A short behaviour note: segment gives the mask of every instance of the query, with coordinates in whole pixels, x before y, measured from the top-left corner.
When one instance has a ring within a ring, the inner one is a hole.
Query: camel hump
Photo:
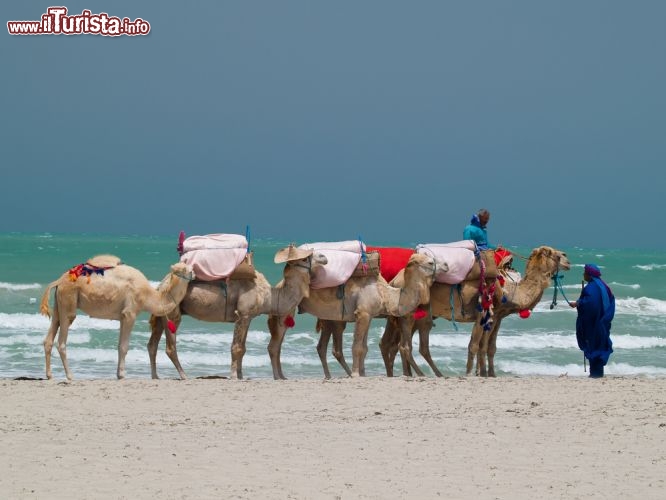
[[[101,268],[108,268],[117,266],[123,264],[122,260],[118,257],[113,255],[107,254],[101,254],[93,257],[86,262],[90,265]]]

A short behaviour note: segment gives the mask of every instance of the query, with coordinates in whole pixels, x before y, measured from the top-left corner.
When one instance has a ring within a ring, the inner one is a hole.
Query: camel
[[[51,353],[57,331],[59,331],[57,348],[61,358],[67,379],[71,381],[73,376],[68,364],[66,346],[69,328],[76,316],[77,308],[94,318],[120,320],[118,355],[117,378],[122,380],[125,376],[125,359],[128,351],[130,335],[138,314],[142,311],[169,316],[185,295],[189,283],[194,277],[191,268],[181,263],[172,264],[170,273],[165,277],[156,290],[139,270],[124,264],[118,257],[111,255],[99,255],[65,273],[57,280],[48,285],[43,295],[40,306],[40,312],[51,318],[51,324],[43,342],[45,353],[47,379],[52,379],[51,362]],[[53,315],[49,307],[50,290],[56,287]]]
[[[275,287],[271,286],[263,274],[255,271],[255,277],[251,279],[233,279],[218,281],[195,281],[191,283],[179,308],[171,317],[176,325],[180,323],[183,313],[201,321],[234,323],[234,332],[231,350],[231,379],[243,379],[242,362],[246,349],[246,339],[251,320],[258,315],[267,314],[271,336],[268,347],[274,379],[284,379],[280,361],[280,351],[282,340],[288,326],[291,315],[296,306],[310,291],[310,280],[317,267],[326,264],[326,257],[318,253],[298,249],[292,245],[278,252],[275,258],[276,263],[286,262],[282,279]],[[187,379],[178,358],[175,335],[167,328],[166,319],[154,314],[150,319],[151,335],[148,344],[152,378],[157,380],[156,356],[162,333],[166,331],[166,352],[178,372],[181,379]]]
[[[367,338],[371,320],[376,317],[411,315],[418,305],[430,302],[429,294],[436,272],[449,270],[446,262],[436,262],[433,257],[422,254],[412,254],[404,273],[404,285],[399,288],[390,286],[382,276],[351,277],[343,286],[318,289],[312,289],[309,295],[299,304],[299,312],[306,312],[318,318],[317,327],[320,337],[317,348],[326,380],[331,378],[326,357],[327,348],[331,335],[334,340],[332,353],[349,377],[365,376],[364,362],[367,351]],[[355,322],[354,336],[352,348],[352,370],[346,362],[343,353],[343,334],[347,322]]]
[[[420,346],[419,351],[431,368],[436,376],[443,376],[432,360],[429,349],[429,333],[433,326],[433,318],[440,317],[451,320],[452,316],[451,306],[452,296],[454,302],[455,322],[474,322],[468,350],[466,373],[469,377],[472,371],[475,357],[477,357],[477,375],[495,377],[494,358],[496,351],[496,341],[502,319],[521,310],[532,310],[541,299],[553,276],[560,270],[570,270],[570,263],[565,253],[547,246],[542,246],[533,250],[527,260],[524,277],[518,284],[507,278],[503,287],[497,286],[493,297],[494,309],[493,322],[486,333],[480,323],[480,314],[477,308],[478,300],[478,283],[462,282],[460,291],[453,290],[451,285],[434,283],[430,291],[429,315],[416,321],[412,316],[388,318],[385,331],[380,342],[380,347],[388,376],[393,376],[393,367],[396,354],[400,350],[403,366],[403,374],[410,377],[412,367],[418,376],[423,376],[412,355],[411,340],[415,330],[419,331]],[[395,280],[399,284],[400,279],[398,275]]]

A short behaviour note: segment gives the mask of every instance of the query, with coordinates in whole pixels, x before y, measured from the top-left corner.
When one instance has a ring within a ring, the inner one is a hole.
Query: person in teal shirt
[[[472,216],[470,223],[464,228],[463,235],[463,239],[468,240],[474,240],[479,250],[495,249],[496,247],[489,244],[488,239],[486,226],[490,218],[490,212],[486,209],[482,209]]]

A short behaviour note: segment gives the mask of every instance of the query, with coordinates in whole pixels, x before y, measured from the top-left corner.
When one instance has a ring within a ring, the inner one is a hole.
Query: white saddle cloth
[[[465,280],[466,277],[472,268],[475,262],[475,255],[476,245],[473,240],[464,240],[445,244],[439,243],[419,244],[416,248],[416,253],[427,254],[433,257],[439,261],[445,261],[448,265],[448,271],[444,272],[438,272],[435,277],[435,281],[439,283],[452,284],[457,284]]]
[[[309,243],[298,246],[299,248],[307,250],[313,250],[324,255],[328,261],[326,265],[317,268],[311,280],[310,287],[313,289],[319,289],[338,286],[348,281],[362,258],[362,251],[365,252],[366,248],[364,244],[357,240],[349,240],[351,241]]]
[[[203,236],[192,236],[185,239],[183,243],[183,254],[180,261],[191,265],[198,280],[209,281],[224,279],[231,275],[245,257],[247,253],[248,242],[245,236],[233,234],[211,234]]]

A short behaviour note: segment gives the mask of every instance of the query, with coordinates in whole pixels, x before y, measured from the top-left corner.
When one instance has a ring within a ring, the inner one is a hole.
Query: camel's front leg
[[[136,314],[132,311],[127,310],[122,312],[120,320],[120,330],[118,348],[118,356],[117,379],[124,379],[126,374],[125,363],[126,356],[129,349],[129,343],[131,332],[135,322]]]
[[[147,345],[151,368],[151,375],[153,379],[159,379],[156,366],[156,358],[161,337],[164,331],[166,334],[166,347],[165,352],[174,365],[182,381],[187,378],[178,358],[176,344],[176,334],[171,332],[167,327],[167,323],[168,319],[164,317],[158,317],[153,315],[150,319],[151,331],[151,336]],[[180,324],[182,318],[179,313],[173,320],[176,331]]]
[[[399,348],[401,355],[403,367],[403,376],[411,376],[411,368],[419,376],[425,376],[418,366],[413,357],[412,350],[412,340],[414,329],[414,322],[412,314],[398,318],[398,322],[400,330],[400,344]]]
[[[419,351],[422,356],[431,368],[436,377],[442,377],[442,374],[435,364],[431,356],[429,345],[429,334],[432,329],[433,325],[432,317],[430,315],[417,321],[415,325],[416,329],[418,329],[420,342]]]
[[[52,350],[56,334],[58,330],[60,323],[57,303],[55,304],[49,329],[43,341],[43,343],[45,354],[45,366],[47,379],[52,379],[51,360]]]
[[[243,379],[242,368],[242,362],[246,349],[246,339],[251,319],[248,315],[238,315],[238,319],[235,323],[233,341],[231,349],[231,371],[230,375],[232,379]]]
[[[477,356],[477,375],[484,377],[488,376],[486,365],[486,359],[487,355],[490,336],[492,332],[492,329],[488,331],[483,331],[480,339],[479,348]]]
[[[147,348],[149,356],[151,371],[151,375],[152,379],[159,379],[156,366],[156,359],[159,343],[164,329],[164,325],[162,319],[154,315],[151,315],[149,322],[151,329],[151,335],[147,345]]]
[[[275,380],[285,380],[286,378],[283,374],[281,366],[281,347],[287,328],[284,323],[286,316],[278,316],[270,315],[268,318],[268,326],[271,337],[268,346],[268,351],[272,366],[273,376]]]
[[[384,332],[381,337],[379,345],[386,371],[387,377],[393,377],[394,373],[394,362],[399,348],[400,338],[399,326],[397,324],[397,319],[393,317],[388,317],[387,320]]]
[[[487,356],[488,364],[488,368],[487,377],[496,377],[494,366],[494,357],[497,349],[496,344],[497,338],[499,331],[501,320],[495,320],[493,327],[491,331],[488,335]]]
[[[165,352],[174,365],[179,374],[181,380],[186,380],[187,378],[185,373],[179,361],[177,350],[176,341],[176,332],[172,333],[167,327],[165,330],[165,335],[166,343]],[[178,318],[174,323],[177,329],[182,318]]]
[[[351,376],[365,376],[365,370],[364,361],[367,354],[367,338],[371,320],[371,316],[364,312],[357,311],[355,315],[356,316],[353,342],[352,349],[352,361],[353,359]]]
[[[474,362],[477,355],[482,338],[483,334],[483,328],[480,324],[478,319],[474,325],[471,335],[470,341],[468,347],[468,356],[466,370],[466,374],[467,376],[471,375],[474,367]],[[478,373],[478,365],[477,367],[477,375]]]

